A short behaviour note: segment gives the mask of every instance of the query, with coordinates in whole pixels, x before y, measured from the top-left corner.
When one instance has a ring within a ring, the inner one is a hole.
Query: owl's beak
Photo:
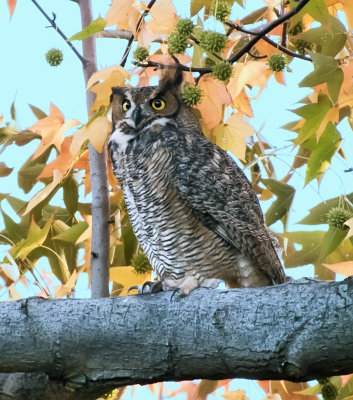
[[[135,126],[138,126],[141,121],[142,121],[143,117],[140,106],[136,106],[132,113],[132,118],[135,124]]]

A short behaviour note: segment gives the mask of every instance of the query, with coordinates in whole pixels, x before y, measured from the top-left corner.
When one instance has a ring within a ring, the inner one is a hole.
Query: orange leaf
[[[90,170],[89,161],[89,154],[87,150],[86,152],[82,154],[78,160],[74,163],[73,168],[75,168],[79,170],[84,170],[86,171],[83,179],[83,182],[85,186],[85,197],[91,190]]]
[[[53,181],[35,195],[28,203],[26,209],[23,214],[24,215],[28,214],[31,210],[44,200],[56,187],[61,181],[63,177],[62,173],[58,170],[54,170],[53,173]]]
[[[127,72],[120,67],[113,66],[106,69],[98,72],[92,75],[88,82],[88,90],[96,94],[95,100],[90,110],[90,116],[102,106],[106,106],[107,107],[110,103],[110,98],[112,91],[112,87],[119,86],[125,86],[125,79],[129,76]],[[103,78],[104,82],[97,82]]]
[[[1,115],[0,118],[0,127],[2,125],[3,117],[3,115]]]
[[[77,278],[78,278],[78,274],[76,270],[74,270],[67,282],[65,284],[55,287],[55,298],[61,298],[65,296],[67,296],[71,294],[72,290],[75,286]]]
[[[281,54],[281,51],[264,40],[262,39],[255,44],[255,48],[257,49],[261,56],[266,56],[268,57],[272,55],[273,54]],[[273,34],[272,31],[271,34]]]
[[[348,277],[353,275],[353,261],[344,261],[346,262],[341,262],[333,264],[323,264],[325,267],[329,269],[335,273],[340,274],[346,277]]]
[[[11,19],[14,12],[16,6],[17,0],[7,0],[8,6],[10,13],[10,19]]]
[[[126,30],[131,30],[135,34],[138,21],[140,17],[140,11],[137,9],[135,1],[127,0],[112,0],[111,6],[107,13],[105,18],[108,26],[117,24],[117,29]]]
[[[254,86],[260,86],[260,92],[264,89],[270,76],[271,76],[272,71],[269,70],[267,64],[264,62],[254,61],[250,61],[245,64],[243,63],[238,63],[233,69],[233,74],[227,86],[227,88],[232,97],[233,98],[237,97],[240,93],[244,86],[248,86],[251,88]]]
[[[223,117],[223,105],[227,106],[231,104],[232,100],[230,95],[227,90],[226,86],[208,75],[203,75],[199,81],[199,87],[201,88],[203,95],[201,101],[195,108],[199,110],[206,125],[210,129],[214,128],[219,124]]]
[[[237,109],[237,110],[245,115],[250,118],[254,117],[253,116],[253,113],[249,98],[244,88],[243,88],[238,96],[233,98],[233,100],[232,107]]]
[[[42,138],[41,142],[33,156],[33,160],[34,159],[41,155],[46,149],[53,145],[59,150],[64,139],[64,135],[67,130],[75,126],[80,124],[80,122],[76,120],[71,119],[65,122],[64,117],[60,110],[56,106],[51,103],[50,106],[50,115],[37,121],[33,126],[27,129],[40,135]]]
[[[343,388],[353,376],[353,374],[350,374],[346,375],[342,375],[341,378],[341,384]]]
[[[152,6],[149,12],[151,19],[146,25],[152,32],[164,35],[167,35],[174,31],[177,20],[176,10],[171,0],[160,0]]]
[[[226,392],[221,396],[223,397],[227,400],[248,400],[248,399],[245,395],[245,391],[241,389],[238,389],[238,390],[227,392]]]
[[[353,4],[352,0],[344,0],[343,8],[345,13],[346,19],[347,19],[348,31],[352,31],[353,29]]]
[[[93,120],[93,121],[86,125],[73,135],[72,145],[71,143],[70,150],[71,154],[75,156],[79,153],[82,146],[85,141],[89,140],[92,144],[95,149],[100,153],[103,153],[104,145],[108,137],[112,130],[112,125],[110,121],[104,116],[99,116]]]
[[[49,177],[53,176],[53,172],[55,169],[59,170],[62,175],[64,176],[70,168],[73,162],[73,156],[70,152],[70,147],[72,140],[73,136],[68,136],[70,137],[66,137],[62,143],[59,156],[54,160],[51,163],[47,164],[41,173],[36,179],[38,180],[42,178]]]
[[[274,77],[279,84],[285,85],[284,76],[284,72],[282,71],[278,72],[273,72]]]

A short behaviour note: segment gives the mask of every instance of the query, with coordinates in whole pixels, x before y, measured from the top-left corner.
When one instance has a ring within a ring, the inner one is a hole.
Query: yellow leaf
[[[346,18],[348,27],[348,31],[350,31],[350,33],[353,29],[353,4],[352,0],[344,0],[343,8],[345,13]]]
[[[108,67],[98,71],[92,74],[87,83],[87,90],[88,90],[95,84],[101,81],[103,81],[110,77],[111,73],[114,71],[119,71],[126,78],[124,79],[129,79],[130,75],[123,67],[114,65],[109,67]]]
[[[150,10],[149,13],[152,19],[147,23],[147,28],[149,28],[152,32],[164,35],[167,35],[174,31],[177,20],[176,10],[171,0],[158,0],[153,6]]]
[[[228,400],[248,400],[248,399],[245,395],[245,391],[241,389],[238,389],[238,390],[226,392],[221,396]]]
[[[114,267],[110,268],[110,279],[120,284],[124,287],[120,295],[126,295],[129,288],[134,285],[140,285],[147,281],[151,279],[151,272],[143,274],[138,274],[132,266],[121,266],[119,267]]]
[[[61,298],[65,296],[67,296],[71,294],[72,290],[75,286],[78,275],[76,270],[74,270],[67,282],[65,284],[55,287],[55,298]]]
[[[199,110],[202,116],[202,118],[208,128],[211,129],[218,125],[222,119],[223,115],[223,105],[230,105],[232,101],[231,97],[227,90],[226,86],[210,76],[206,75],[201,77],[199,81],[199,87],[201,88],[203,95],[199,104],[195,108]]]
[[[66,122],[64,121],[64,117],[60,110],[56,106],[51,103],[50,108],[50,115],[37,121],[33,126],[27,129],[38,134],[42,137],[41,143],[36,151],[33,156],[34,159],[41,155],[47,148],[53,145],[59,150],[64,139],[64,135],[66,131],[74,126],[81,124],[79,121],[71,119]]]
[[[8,289],[9,291],[9,295],[10,293],[11,300],[18,300],[22,299],[21,295],[18,292],[15,287],[15,284],[11,284]]]
[[[225,123],[215,128],[213,133],[216,137],[216,144],[225,150],[228,150],[234,154],[238,159],[245,160],[245,155],[246,149],[245,138],[246,138],[256,133],[256,132],[252,126],[243,120],[243,114],[238,112],[230,116]]]
[[[105,19],[108,26],[117,24],[117,29],[126,30],[131,30],[135,34],[138,21],[140,17],[140,12],[137,6],[137,2],[130,0],[112,0],[111,6],[106,15]]]
[[[110,97],[112,92],[112,88],[116,86],[125,86],[126,71],[122,70],[117,67],[115,70],[115,68],[105,77],[103,82],[98,82],[92,86],[92,82],[89,82],[90,86],[89,90],[97,95],[96,96],[95,100],[90,110],[90,116],[96,111],[102,106],[106,106],[107,107],[110,103]],[[99,75],[96,75],[94,79],[100,80]],[[105,75],[105,73],[102,72],[102,75]]]
[[[325,267],[329,269],[335,273],[343,275],[346,277],[352,276],[353,274],[353,261],[343,261],[345,262],[341,262],[333,264],[323,264]]]
[[[237,109],[237,110],[245,115],[250,118],[254,117],[253,116],[253,112],[251,107],[250,100],[244,88],[243,88],[238,96],[233,98],[232,107]]]
[[[233,98],[237,97],[245,85],[250,87],[257,86],[261,88],[260,92],[264,89],[270,76],[272,73],[265,62],[260,62],[250,61],[245,64],[243,63],[238,63],[233,69],[233,74],[227,86],[227,88],[232,97]]]
[[[73,135],[73,139],[71,144],[70,149],[71,154],[75,156],[79,154],[81,147],[86,140],[89,140],[97,151],[102,154],[104,147],[104,145],[109,135],[112,131],[112,125],[110,121],[104,116],[99,116],[90,123],[82,128],[77,132]]]
[[[63,177],[62,173],[58,170],[57,169],[53,171],[53,181],[35,195],[28,203],[26,209],[23,214],[24,215],[28,214],[31,210],[44,200],[56,187],[61,181]]]

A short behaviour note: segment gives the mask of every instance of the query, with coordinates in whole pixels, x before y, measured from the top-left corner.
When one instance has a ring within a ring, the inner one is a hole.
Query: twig
[[[126,63],[128,55],[129,55],[133,41],[134,41],[135,36],[131,31],[131,37],[130,37],[125,51],[121,61],[120,66],[124,67]],[[142,22],[143,22],[144,18],[148,13],[149,11],[156,1],[157,0],[152,0],[148,3],[147,8],[142,14],[140,18],[137,23],[136,28],[136,34],[140,30]]]
[[[142,64],[137,62],[133,63],[134,64],[140,67],[145,68],[150,67],[172,69],[181,69],[182,71],[195,72],[202,74],[213,72],[211,68],[204,67],[189,67],[185,65],[181,64],[167,65],[165,64],[152,61],[146,61],[148,62]]]
[[[43,15],[50,23],[51,25],[65,41],[67,44],[79,59],[83,65],[84,66],[85,66],[87,62],[73,45],[72,43],[68,41],[68,37],[64,34],[55,22],[55,14],[53,19],[49,17],[42,7],[38,4],[36,0],[31,0],[33,3]]]
[[[270,23],[256,35],[241,49],[232,57],[227,61],[232,64],[238,60],[246,53],[262,38],[269,32],[279,25],[286,21],[294,15],[298,13],[310,0],[301,0],[293,9],[276,20]]]
[[[274,47],[278,49],[284,53],[293,57],[299,58],[308,61],[313,61],[310,57],[296,53],[283,46],[282,45],[275,42],[269,38],[265,35],[260,38],[262,39]],[[225,24],[234,29],[241,32],[249,34],[255,36],[259,36],[263,33],[260,31],[256,31],[248,30],[244,28],[237,24],[233,24],[228,22],[225,22]]]

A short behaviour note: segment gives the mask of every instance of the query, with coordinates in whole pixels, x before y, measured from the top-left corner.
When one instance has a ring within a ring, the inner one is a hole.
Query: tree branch
[[[55,16],[54,18],[50,18],[43,8],[38,4],[36,0],[31,0],[32,2],[38,9],[49,22],[51,25],[65,41],[66,43],[71,49],[79,59],[83,65],[84,66],[85,66],[87,62],[84,57],[82,57],[78,50],[74,47],[72,43],[68,41],[68,38],[62,31],[55,22]]]
[[[262,38],[273,29],[292,17],[300,11],[310,0],[300,0],[299,2],[293,9],[276,20],[268,24],[252,39],[232,57],[227,61],[232,64],[238,60],[246,53]]]
[[[246,378],[253,379],[283,379],[295,381],[304,381],[353,372],[353,278],[340,282],[326,282],[303,279],[276,286],[248,289],[217,290],[197,289],[184,299],[175,295],[171,301],[171,292],[123,297],[85,300],[51,300],[34,298],[13,302],[2,303],[0,310],[0,373],[22,372],[46,374],[48,383],[62,386],[81,396],[75,398],[93,399],[97,394],[97,387],[103,393],[115,387],[133,384],[142,384],[171,380]]]
[[[109,296],[109,245],[110,241],[108,224],[110,211],[107,166],[107,156],[106,149],[100,154],[89,142],[89,158],[92,193],[92,230],[91,253],[91,296],[94,298]],[[96,60],[95,36],[90,36],[82,41],[83,50],[83,54],[87,62],[83,71],[86,84],[93,73],[97,71]],[[86,28],[92,20],[91,0],[80,0],[79,4],[81,16],[82,29]],[[95,100],[95,94],[87,90],[87,108],[88,114]]]

